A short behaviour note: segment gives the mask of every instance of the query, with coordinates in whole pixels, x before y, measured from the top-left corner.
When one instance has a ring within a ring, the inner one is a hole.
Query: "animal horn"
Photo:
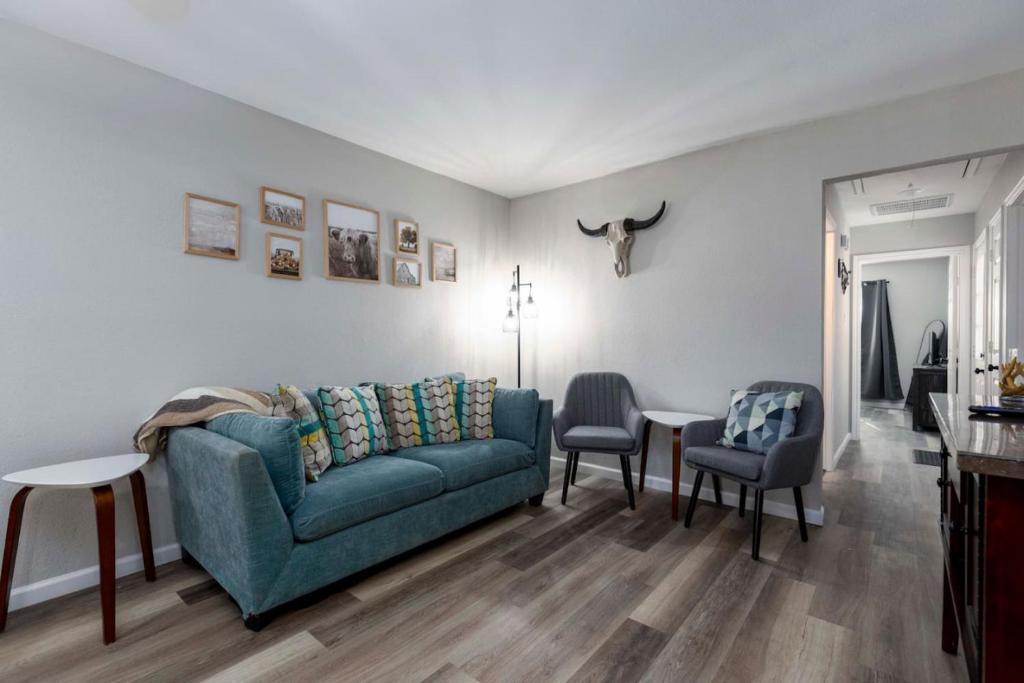
[[[577,223],[580,231],[586,235],[593,237],[606,236],[608,229],[608,224],[606,223],[601,226],[601,228],[592,230],[587,228],[578,219]]]
[[[658,222],[664,213],[666,206],[666,202],[663,201],[659,210],[654,216],[644,221],[630,220],[626,221],[624,227],[629,232],[649,228]]]

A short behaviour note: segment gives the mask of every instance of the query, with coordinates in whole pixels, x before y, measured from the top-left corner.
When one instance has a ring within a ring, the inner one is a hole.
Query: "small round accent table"
[[[639,486],[639,490],[643,492],[651,425],[655,423],[671,428],[673,436],[672,455],[672,520],[678,520],[679,492],[681,469],[681,438],[682,428],[691,422],[716,419],[713,416],[680,412],[643,410],[645,421]],[[716,501],[721,503],[720,482],[717,476],[713,476]],[[692,492],[691,495],[696,495],[700,492]]]
[[[91,488],[94,498],[97,526],[104,644],[115,642],[115,548],[114,499],[111,483],[123,477],[129,477],[135,508],[146,581],[155,581],[156,577],[151,538],[145,482],[140,469],[149,459],[149,454],[132,453],[70,462],[15,472],[4,476],[3,481],[22,486],[11,503],[0,576],[0,632],[6,627],[13,570],[17,551],[25,500],[34,488]]]

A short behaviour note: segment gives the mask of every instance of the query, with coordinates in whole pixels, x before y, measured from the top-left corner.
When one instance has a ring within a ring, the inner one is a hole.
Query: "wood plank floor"
[[[487,683],[493,681],[966,681],[962,660],[943,654],[939,646],[941,570],[937,515],[936,468],[912,464],[912,448],[936,448],[935,439],[910,432],[904,413],[867,407],[861,442],[850,447],[838,470],[825,476],[826,527],[810,529],[810,543],[801,544],[794,521],[766,518],[760,563],[749,559],[751,519],[702,501],[691,530],[671,522],[669,494],[648,490],[638,497],[638,510],[629,511],[619,482],[580,475],[566,507],[558,505],[562,474],[556,472],[544,507],[520,506],[335,587],[314,601],[288,609],[259,634],[246,631],[232,602],[206,574],[177,562],[160,567],[155,585],[135,574],[118,582],[118,642],[101,645],[98,594],[93,589],[13,613],[0,640],[0,681],[105,680],[405,681],[439,683]]]

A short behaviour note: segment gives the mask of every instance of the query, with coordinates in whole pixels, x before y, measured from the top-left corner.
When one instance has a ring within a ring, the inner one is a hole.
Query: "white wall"
[[[850,252],[855,255],[896,251],[970,245],[974,238],[975,213],[968,213],[947,216],[873,225],[851,226]]]
[[[1024,175],[1024,150],[1017,150],[1009,154],[985,194],[975,214],[974,225],[974,238],[981,234],[1009,194]]]
[[[917,363],[922,335],[927,324],[936,319],[948,324],[948,275],[949,259],[940,257],[873,264],[865,264],[862,268],[863,281],[878,280],[889,280],[888,291],[889,303],[901,385],[905,397],[909,390],[913,368]],[[860,334],[862,321],[858,321],[856,333]]]
[[[831,420],[833,455],[841,454],[840,449],[853,428],[850,419],[851,387],[851,315],[853,294],[850,285],[844,293],[838,279],[838,259],[842,259],[847,269],[853,271],[849,239],[850,230],[841,211],[834,183],[825,187],[826,230],[836,233],[835,260],[825,264],[825,279],[833,288],[832,326],[833,332],[830,348],[824,352],[832,354],[832,398],[831,414],[826,416],[826,420]],[[841,245],[843,235],[848,241],[846,248]],[[838,463],[833,459],[832,467]]]
[[[0,21],[0,179],[4,201],[0,222],[4,259],[0,274],[0,436],[0,472],[131,450],[131,435],[148,414],[181,388],[204,384],[272,388],[277,381],[305,385],[414,378],[453,369],[498,375],[504,382],[514,382],[514,339],[500,333],[508,248],[508,201],[135,66],[15,25]],[[323,279],[321,200],[327,196],[380,209],[386,254],[394,253],[392,219],[399,217],[417,220],[426,239],[447,239],[458,246],[459,283],[425,283],[420,290],[390,286],[390,259],[381,262],[388,282],[378,285],[335,282]],[[16,586],[96,564],[95,525],[89,491],[37,491],[29,497],[15,577]],[[299,283],[264,277],[264,234],[270,227],[258,223],[258,188],[265,184],[306,195],[309,214],[304,238],[307,277]],[[242,203],[241,260],[237,262],[182,254],[182,194],[189,190]],[[175,542],[162,461],[146,468],[156,547]],[[125,485],[116,486],[118,556],[138,552],[131,502]],[[14,486],[0,484],[0,523],[4,523]]]
[[[513,252],[544,296],[546,315],[526,337],[526,382],[560,401],[568,378],[577,371],[599,369],[623,371],[632,381],[644,406],[723,414],[729,390],[763,378],[778,378],[822,384],[822,180],[1024,143],[1024,75],[1021,71],[696,152],[567,187],[512,200]],[[599,239],[585,237],[574,227],[577,217],[589,224],[652,213],[663,199],[670,205],[661,224],[636,236],[632,262],[634,274],[623,280],[615,279],[607,249]],[[669,436],[665,430],[654,430],[650,474],[669,477]],[[822,504],[818,478],[804,494],[807,507]],[[584,459],[615,467],[614,459],[586,455]],[[789,502],[788,491],[771,493],[770,499]]]

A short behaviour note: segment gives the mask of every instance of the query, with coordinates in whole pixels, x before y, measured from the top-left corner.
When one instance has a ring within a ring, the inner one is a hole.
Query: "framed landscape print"
[[[432,277],[433,281],[449,282],[453,283],[457,281],[456,249],[454,245],[446,243],[436,242],[431,243],[432,251],[431,257],[432,271]]]
[[[272,232],[267,232],[265,242],[265,270],[268,277],[297,280],[301,280],[303,275],[303,242],[301,238]]]
[[[422,268],[420,262],[415,260],[396,256],[393,260],[393,285],[400,287],[420,287],[422,284]]]
[[[260,214],[261,222],[272,225],[299,230],[305,230],[305,198],[299,195],[263,186],[260,190]]]
[[[240,206],[235,203],[186,192],[184,199],[184,252],[190,254],[237,260],[240,256]]]
[[[410,221],[395,219],[395,239],[397,251],[405,253],[419,254],[419,229],[417,223]]]
[[[371,283],[380,283],[380,248],[379,215],[378,211],[331,200],[323,200],[325,276],[329,279]]]

